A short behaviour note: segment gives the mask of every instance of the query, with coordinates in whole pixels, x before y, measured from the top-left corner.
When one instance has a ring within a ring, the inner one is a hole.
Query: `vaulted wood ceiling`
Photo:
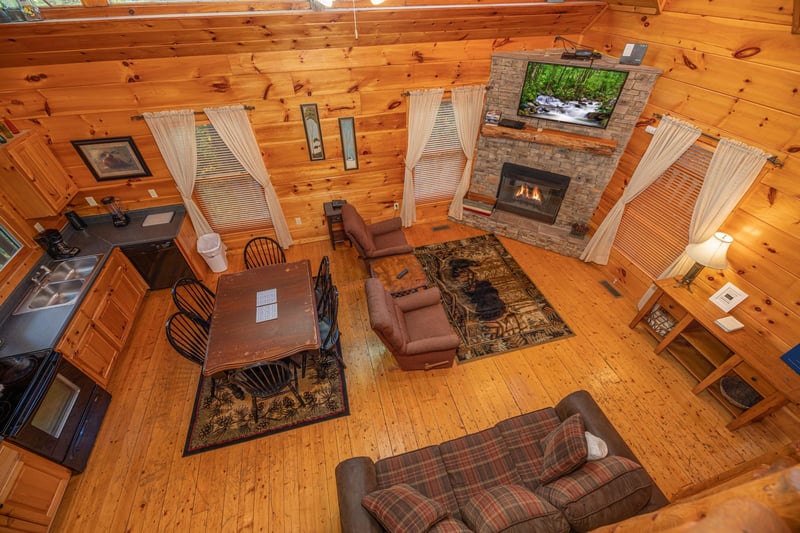
[[[516,37],[571,35],[581,34],[610,4],[606,2],[571,0],[553,4],[544,0],[521,2],[494,0],[484,2],[456,3],[450,0],[435,0],[422,3],[411,0],[388,0],[379,7],[372,6],[368,0],[337,0],[332,9],[324,9],[301,0],[288,0],[267,3],[227,4],[227,8],[239,11],[208,12],[209,4],[186,4],[115,6],[91,8],[66,8],[45,10],[46,21],[1,25],[4,44],[0,48],[0,67],[62,63],[290,50],[299,50],[482,39],[512,39]],[[611,3],[613,8],[631,10],[656,9],[659,0],[625,0]]]

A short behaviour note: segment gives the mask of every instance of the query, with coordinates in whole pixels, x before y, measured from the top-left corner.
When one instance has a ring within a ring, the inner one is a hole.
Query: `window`
[[[197,173],[193,197],[214,231],[218,233],[244,231],[258,227],[270,227],[272,224],[263,189],[242,166],[227,147],[211,124],[196,125],[197,155]]]
[[[711,150],[695,145],[688,150],[650,186],[626,206],[614,245],[629,260],[655,279],[684,251],[688,241],[689,226],[695,204],[712,156]]]
[[[414,174],[415,199],[417,203],[429,203],[452,199],[463,172],[466,161],[459,140],[451,101],[441,101],[434,127],[431,136],[426,145],[421,158],[415,167]]]
[[[0,225],[0,270],[4,269],[19,252],[22,248],[22,244],[2,225]]]

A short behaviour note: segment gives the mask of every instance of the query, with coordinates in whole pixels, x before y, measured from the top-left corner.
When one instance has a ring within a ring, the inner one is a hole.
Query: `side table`
[[[371,260],[369,264],[370,276],[379,279],[385,288],[394,296],[402,296],[427,287],[428,279],[422,266],[413,254],[400,254]],[[397,275],[404,269],[409,271],[398,280]]]
[[[334,250],[336,249],[336,243],[350,242],[349,241],[343,228],[342,221],[341,206],[334,207],[333,202],[326,202],[323,204],[326,221],[329,232],[330,241]]]

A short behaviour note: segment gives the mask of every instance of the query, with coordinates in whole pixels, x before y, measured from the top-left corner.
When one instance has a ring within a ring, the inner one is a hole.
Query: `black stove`
[[[52,379],[60,354],[49,349],[29,353],[4,357],[0,357],[0,433],[6,436],[13,435],[37,404]]]

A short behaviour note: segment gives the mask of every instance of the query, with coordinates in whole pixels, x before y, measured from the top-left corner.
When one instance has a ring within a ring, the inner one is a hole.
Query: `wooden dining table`
[[[220,276],[217,287],[215,305],[212,315],[203,374],[209,376],[228,370],[233,370],[269,361],[279,360],[306,350],[320,350],[320,341],[310,261],[301,261],[276,264]],[[257,322],[257,311],[258,293],[275,289],[274,299],[277,310],[277,318]]]

